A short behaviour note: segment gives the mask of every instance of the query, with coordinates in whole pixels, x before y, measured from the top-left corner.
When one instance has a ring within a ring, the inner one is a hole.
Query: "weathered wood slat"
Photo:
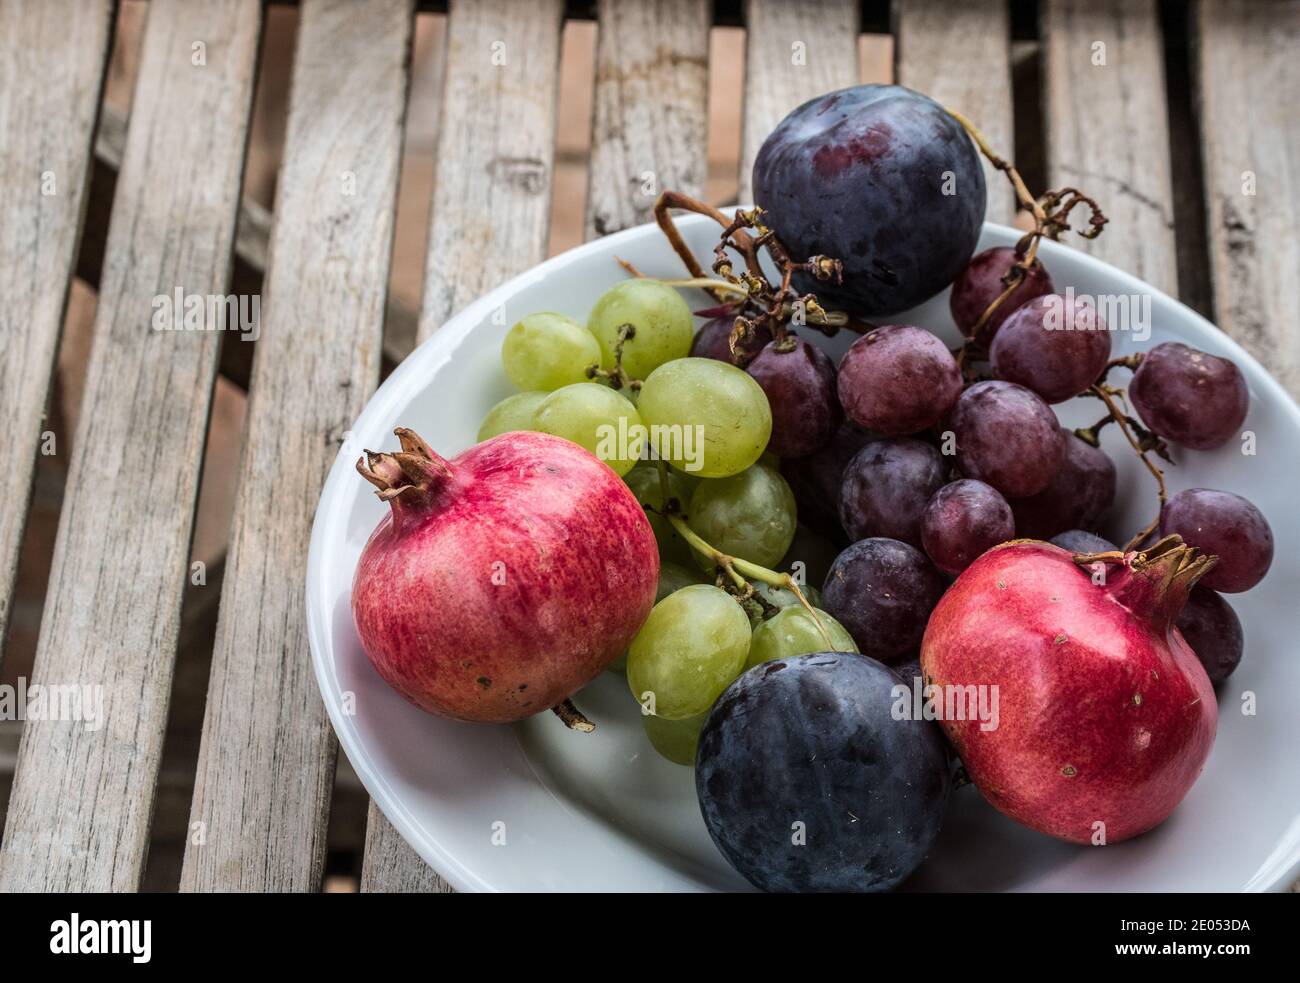
[[[707,177],[707,115],[710,0],[602,0],[598,8],[598,34],[591,157],[585,235],[589,239],[648,221],[659,191],[671,189],[702,197]]]
[[[752,201],[752,164],[766,136],[788,112],[817,95],[858,83],[858,57],[859,5],[851,0],[809,0],[795,4],[786,0],[748,0],[745,9],[746,33],[746,62],[738,200],[743,203]]]
[[[1256,0],[1233,0],[1196,5],[1194,39],[1214,313],[1218,324],[1262,361],[1296,398],[1300,400],[1300,325],[1295,316],[1293,299],[1300,262],[1300,206],[1294,192],[1300,184],[1300,136],[1296,106],[1300,93],[1300,2],[1260,2]]]
[[[0,613],[0,649],[2,653],[35,466],[84,209],[89,160],[111,32],[112,4],[108,1],[55,0],[41,4],[0,0],[0,217],[0,336],[5,354],[0,363],[0,456],[6,463],[0,475]],[[54,453],[67,450],[66,435],[55,435]]]
[[[956,4],[942,0],[907,0],[894,6],[895,73],[898,83],[924,93],[971,119],[999,153],[1010,160],[1014,153],[1014,133],[1008,0],[967,0]],[[1015,213],[1014,195],[1006,178],[984,161],[988,202],[987,219],[1009,224]]]
[[[1047,0],[1042,9],[1048,173],[1051,187],[1077,186],[1097,199],[1111,221],[1103,235],[1090,243],[1069,232],[1061,240],[1095,255],[1174,296],[1178,291],[1168,121],[1161,31],[1157,0],[1101,0],[1084,4],[1061,0]]]
[[[214,330],[155,330],[150,326],[158,297],[223,295],[229,274],[261,13],[258,0],[155,0],[150,6],[126,151],[118,183],[95,323],[93,348],[76,435],[33,677],[42,684],[102,687],[103,727],[93,731],[77,720],[26,722],[0,859],[0,890],[134,890],[142,874],[170,688],[198,479],[220,338]]]
[[[424,292],[418,338],[423,341],[453,313],[505,279],[543,259],[549,223],[563,5],[559,0],[534,0],[521,4],[503,0],[452,0],[448,21],[447,57]]]
[[[559,0],[535,0],[523,5],[501,0],[454,0],[449,14],[446,64],[425,284],[418,337],[423,341],[459,308],[506,279],[540,262],[545,255],[549,223],[563,5]],[[370,891],[444,891],[450,889],[404,841],[378,809],[371,806],[362,873],[363,889]]]
[[[303,0],[285,147],[269,253],[259,350],[254,364],[238,495],[235,506],[181,886],[183,890],[318,891],[323,873],[326,827],[337,747],[311,670],[300,572],[305,569],[312,520],[321,487],[344,434],[377,384],[402,143],[413,0],[372,0],[361,19],[350,0]]]

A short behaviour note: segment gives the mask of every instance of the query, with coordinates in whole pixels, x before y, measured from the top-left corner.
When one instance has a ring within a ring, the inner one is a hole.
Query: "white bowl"
[[[650,276],[685,276],[658,228],[648,224],[576,248],[501,286],[456,315],[398,367],[360,414],[328,477],[314,522],[306,583],[311,652],[322,695],[343,749],[381,810],[420,855],[459,890],[649,890],[750,889],[716,851],[699,816],[691,769],[667,762],[648,746],[624,680],[606,673],[576,700],[598,726],[591,736],[568,731],[548,712],[511,727],[455,723],[427,715],[391,691],[372,670],[360,647],[350,612],[350,585],[357,556],[385,508],[353,469],[362,448],[391,449],[395,425],[412,427],[449,458],[471,446],[486,410],[512,391],[498,360],[507,327],[529,312],[554,309],[583,319],[601,292],[625,276],[613,257],[625,258]],[[1300,873],[1300,663],[1295,646],[1300,634],[1300,528],[1290,514],[1300,482],[1300,409],[1250,355],[1197,314],[1140,281],[1080,252],[1048,242],[1041,253],[1060,291],[1151,296],[1153,336],[1143,344],[1117,331],[1116,356],[1174,339],[1235,360],[1252,391],[1246,427],[1256,435],[1257,456],[1244,456],[1235,442],[1211,454],[1177,450],[1178,467],[1168,468],[1170,491],[1204,485],[1243,493],[1267,514],[1277,538],[1274,566],[1260,587],[1229,599],[1245,626],[1246,652],[1241,668],[1221,687],[1219,735],[1205,771],[1185,801],[1162,827],[1135,840],[1100,848],[1072,846],[1032,832],[999,815],[971,787],[957,791],[939,844],[907,888],[947,890],[1154,891],[1286,889]],[[1120,542],[1154,514],[1154,485],[1112,426],[1103,441],[1119,469],[1119,500],[1110,521]],[[893,321],[921,324],[956,344],[945,293]],[[708,257],[718,231],[711,221],[691,215],[679,224],[697,256]],[[1076,400],[1057,409],[1071,427],[1091,423],[1102,414],[1095,400]],[[979,247],[1014,244],[1020,233],[989,224]],[[843,335],[824,343],[837,356],[853,339]],[[1256,715],[1241,710],[1247,692],[1256,695]],[[701,292],[694,307],[710,305]]]

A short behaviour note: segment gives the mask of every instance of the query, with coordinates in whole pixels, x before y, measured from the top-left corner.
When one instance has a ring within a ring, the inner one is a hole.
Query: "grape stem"
[[[1071,187],[1046,192],[1040,200],[1033,197],[1016,168],[994,151],[980,130],[960,112],[948,107],[947,112],[963,127],[981,153],[995,169],[1003,172],[1011,183],[1017,202],[1017,209],[1029,212],[1035,227],[1019,240],[1015,248],[1018,259],[1002,277],[1003,290],[987,307],[971,330],[971,335],[976,338],[999,307],[1019,285],[1034,266],[1039,243],[1042,238],[1058,239],[1061,233],[1070,229],[1069,215],[1080,204],[1086,204],[1090,211],[1087,229],[1076,230],[1082,238],[1092,239],[1099,235],[1108,221],[1094,199]]]
[[[1110,416],[1119,427],[1131,447],[1156,480],[1158,488],[1159,507],[1155,518],[1132,538],[1124,548],[1125,552],[1133,550],[1155,530],[1159,523],[1161,512],[1167,499],[1167,490],[1163,471],[1152,462],[1148,456],[1148,449],[1138,439],[1131,428],[1129,418],[1119,408],[1109,387],[1098,382],[1089,388],[1089,393],[1101,399],[1109,412]],[[1091,429],[1095,431],[1100,424]]]
[[[625,388],[635,391],[641,388],[643,381],[631,378],[622,365],[625,342],[635,337],[635,326],[629,322],[619,327],[614,348],[614,367],[610,370],[604,370],[597,364],[589,365],[586,371],[587,377],[594,380],[598,378],[603,380],[616,391]]]

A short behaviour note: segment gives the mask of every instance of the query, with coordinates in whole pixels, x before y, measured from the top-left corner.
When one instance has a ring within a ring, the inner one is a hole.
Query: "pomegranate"
[[[651,610],[660,564],[652,529],[635,496],[610,468],[575,443],[542,433],[510,432],[493,438],[446,462],[410,429],[397,429],[400,453],[367,453],[356,467],[392,508],[374,530],[358,562],[352,589],[353,616],[364,650],[379,674],[397,691],[427,712],[464,721],[509,722],[561,704],[623,653]]]
[[[1213,566],[1216,558],[1199,556],[1178,537],[1170,535],[1143,552],[1096,554],[1092,563],[1081,565],[1070,552],[1042,541],[1016,540],[988,551],[960,575],[933,611],[922,644],[921,665],[927,681],[949,700],[941,722],[975,784],[994,807],[1030,828],[1078,843],[1114,842],[1138,835],[1161,823],[1184,797],[1204,767],[1216,732],[1217,708],[1211,684],[1199,660],[1173,624],[1193,584]],[[967,712],[963,720],[951,711],[978,693],[981,707],[997,706],[997,713],[982,720]],[[990,687],[958,691],[948,687]]]

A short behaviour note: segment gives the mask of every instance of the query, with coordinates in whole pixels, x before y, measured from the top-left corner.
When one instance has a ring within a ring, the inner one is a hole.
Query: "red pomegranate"
[[[1114,842],[1138,835],[1161,823],[1186,795],[1203,768],[1215,736],[1218,707],[1203,666],[1173,624],[1192,586],[1215,563],[1170,535],[1144,552],[1099,554],[1105,561],[1082,566],[1070,552],[1043,542],[1019,539],[988,551],[961,574],[934,610],[923,639],[921,662],[926,679],[947,694],[978,693],[949,687],[996,687],[996,727],[975,719],[942,719],[942,724],[974,783],[994,807],[1029,827],[1079,844]]]
[[[391,507],[364,547],[354,577],[351,606],[365,652],[380,675],[407,699],[433,714],[468,721],[509,722],[555,707],[595,677],[628,647],[654,602],[660,561],[652,529],[634,494],[611,469],[577,444],[546,434],[514,431],[483,442],[450,461],[443,460],[412,430],[397,429],[401,452],[368,454],[356,467]]]

